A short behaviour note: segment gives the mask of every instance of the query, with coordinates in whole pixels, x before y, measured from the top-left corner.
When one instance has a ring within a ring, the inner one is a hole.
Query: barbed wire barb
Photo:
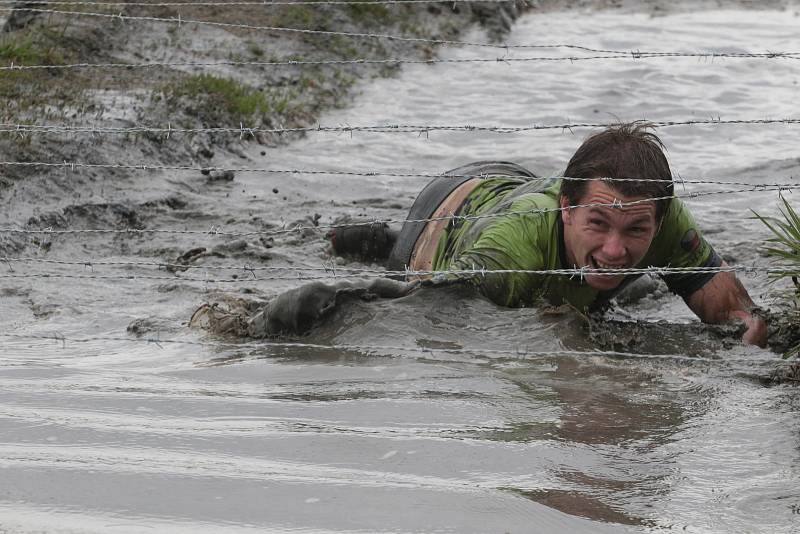
[[[154,338],[146,338],[148,343],[156,345],[159,349],[164,350],[163,346],[160,342],[160,330],[156,330],[156,337]]]

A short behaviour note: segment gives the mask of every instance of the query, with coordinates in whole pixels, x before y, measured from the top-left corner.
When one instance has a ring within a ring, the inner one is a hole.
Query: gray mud
[[[0,338],[0,529],[15,532],[265,532],[794,532],[799,526],[797,387],[764,382],[789,368],[778,354],[797,332],[773,327],[772,351],[741,346],[737,327],[711,327],[698,323],[681,301],[655,282],[597,319],[562,310],[504,309],[462,289],[424,290],[396,299],[352,299],[334,308],[292,344],[209,335],[186,326],[202,303],[219,303],[252,315],[277,295],[306,283],[296,272],[341,275],[344,267],[381,267],[334,259],[326,252],[325,227],[341,220],[402,219],[425,179],[202,170],[255,168],[438,172],[480,159],[509,159],[543,174],[559,172],[587,130],[501,135],[472,132],[313,134],[287,137],[13,134],[0,139],[3,160],[143,164],[150,169],[0,167],[1,226],[44,233],[0,233],[0,333],[43,337]],[[311,70],[223,69],[208,71],[289,101],[282,110],[259,113],[249,125],[447,124],[516,126],[621,120],[795,116],[798,92],[793,62],[779,60],[679,60],[406,65],[398,69]],[[784,2],[608,2],[539,2],[507,29],[514,13],[399,8],[384,25],[329,10],[322,23],[345,29],[489,41],[474,19],[497,25],[496,38],[510,43],[567,42],[600,48],[735,52],[798,49],[795,9]],[[27,83],[60,105],[22,108],[5,98],[4,122],[134,125],[235,125],[241,121],[165,88],[201,71],[127,70],[93,75],[51,73]],[[133,23],[68,23],[55,15],[37,21],[63,31],[69,61],[229,59],[233,54],[343,58],[343,43]],[[800,176],[793,125],[663,128],[673,170],[684,178],[769,183]],[[768,234],[749,212],[776,215],[776,193],[746,193],[688,199],[703,231],[729,263],[758,267],[772,265],[760,250]],[[400,45],[353,42],[356,57],[496,58],[496,51]],[[759,275],[742,280],[759,304],[778,314],[784,286]],[[221,9],[208,18],[263,23],[265,14]],[[119,233],[56,234],[79,228]],[[198,170],[155,170],[156,165],[192,166]],[[686,192],[715,190],[719,186],[686,186]],[[546,54],[509,51],[507,58]],[[165,228],[188,233],[132,232]]]

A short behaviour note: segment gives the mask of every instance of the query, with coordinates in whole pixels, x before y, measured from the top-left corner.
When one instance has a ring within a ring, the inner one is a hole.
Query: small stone
[[[216,171],[211,173],[208,177],[208,181],[233,181],[235,177],[235,173],[231,170],[226,170],[224,171]]]
[[[274,194],[278,194],[279,192],[278,188],[273,188],[272,191]]]

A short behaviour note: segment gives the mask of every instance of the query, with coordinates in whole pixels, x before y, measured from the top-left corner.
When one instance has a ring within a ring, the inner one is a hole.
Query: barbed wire
[[[527,210],[512,211],[479,215],[457,215],[453,214],[430,218],[397,220],[393,219],[376,219],[362,222],[304,225],[299,224],[289,228],[243,232],[226,232],[216,225],[207,230],[144,229],[140,228],[108,229],[33,229],[1,227],[0,233],[49,235],[54,236],[72,234],[116,234],[135,235],[158,234],[187,235],[206,235],[228,237],[277,236],[307,230],[315,231],[349,227],[381,225],[386,224],[423,223],[438,221],[470,221],[509,216],[540,215],[577,208],[590,207],[604,207],[619,208],[646,203],[665,200],[695,198],[713,195],[775,191],[780,192],[798,188],[800,185],[774,187],[760,187],[754,186],[748,189],[694,192],[678,195],[669,195],[622,202],[618,200],[610,203],[588,203],[550,208],[535,208]]]
[[[218,6],[222,7],[251,6],[265,7],[295,5],[360,5],[383,4],[433,4],[437,3],[452,4],[463,3],[518,4],[529,5],[528,0],[311,0],[283,1],[279,0],[214,2],[195,1],[179,2],[111,2],[76,0],[24,0],[24,5],[76,5],[106,7],[209,7]],[[0,0],[0,5],[19,4],[22,0]]]
[[[153,171],[191,171],[209,174],[215,172],[253,173],[307,175],[320,175],[366,177],[415,178],[448,178],[459,179],[463,178],[518,177],[501,173],[460,174],[450,173],[395,172],[389,171],[352,171],[309,169],[286,169],[264,168],[166,165],[152,164],[93,164],[77,162],[12,162],[0,161],[0,166],[19,166],[28,167],[35,166],[65,168],[73,171],[79,168],[99,168]],[[640,182],[673,183],[679,185],[733,185],[758,188],[777,188],[792,189],[800,187],[800,182],[793,182],[758,184],[736,181],[696,180],[677,177],[673,180],[659,179],[598,177],[587,178],[556,176],[555,179],[573,181]]]
[[[571,61],[610,59],[629,59],[631,56],[611,55],[600,55],[598,56],[568,57],[536,57],[514,58],[501,57],[489,58],[472,58],[450,59],[433,58],[425,59],[408,59],[398,58],[370,59],[362,58],[330,60],[296,60],[250,61],[222,60],[209,62],[188,61],[184,62],[111,63],[81,63],[57,65],[42,64],[34,65],[21,65],[12,63],[8,65],[0,66],[0,71],[8,70],[13,71],[98,68],[119,68],[124,69],[170,67],[205,67],[228,66],[300,66],[323,65],[382,65],[461,63],[504,63],[550,61]],[[798,59],[793,56],[782,56],[789,59]],[[645,56],[647,58],[656,56]]]
[[[256,278],[255,272],[321,272],[327,274],[318,279],[354,275],[375,275],[383,277],[396,276],[430,276],[440,274],[473,275],[505,274],[568,275],[572,276],[592,274],[596,275],[641,274],[695,274],[729,272],[734,273],[780,275],[792,274],[800,272],[800,268],[784,267],[760,267],[747,265],[710,267],[658,267],[654,266],[634,268],[590,268],[544,269],[537,270],[515,269],[490,270],[484,269],[438,270],[392,270],[341,266],[333,264],[318,266],[255,266],[247,264],[239,265],[195,265],[184,263],[167,262],[113,261],[92,259],[76,260],[58,260],[30,257],[0,257],[0,263],[38,263],[63,266],[78,266],[91,269],[104,266],[117,267],[155,267],[159,269],[192,270],[240,271],[252,274],[254,280],[296,279],[296,276],[281,278]],[[249,281],[250,279],[226,279],[225,282]],[[204,277],[203,281],[213,281]],[[131,279],[137,275],[129,275]],[[176,279],[183,279],[176,275]]]
[[[158,337],[95,336],[78,338],[65,336],[59,333],[42,334],[0,333],[0,338],[55,341],[65,347],[67,343],[88,343],[103,341],[145,343],[159,346],[169,344],[232,349],[262,349],[270,348],[293,349],[316,349],[373,353],[388,352],[407,352],[425,354],[445,353],[496,356],[517,359],[531,359],[535,358],[550,359],[558,357],[606,357],[611,358],[712,363],[716,364],[741,363],[769,365],[791,363],[776,355],[765,358],[715,358],[669,354],[646,354],[617,351],[596,350],[592,351],[555,350],[547,351],[532,351],[525,347],[519,347],[512,349],[493,349],[473,347],[468,348],[448,347],[411,347],[384,345],[339,344],[331,345],[297,342],[285,342],[268,339],[236,343],[232,342],[213,342],[178,339],[162,339]]]
[[[508,56],[489,58],[439,58],[417,59],[392,58],[374,59],[363,58],[326,60],[283,60],[265,61],[221,60],[208,62],[192,61],[153,62],[139,63],[90,63],[22,65],[13,63],[0,66],[0,71],[8,71],[104,68],[133,69],[171,67],[264,66],[290,66],[347,65],[386,65],[419,64],[503,63],[548,62],[577,62],[590,60],[619,59],[630,60],[668,58],[731,59],[800,59],[799,53],[787,52],[747,53],[703,53],[619,51],[602,55],[584,56],[542,56],[513,58]],[[538,45],[542,47],[561,47],[584,48],[573,45]]]
[[[439,275],[451,275],[461,278],[481,278],[514,274],[538,275],[547,276],[552,275],[583,279],[588,275],[599,276],[608,276],[653,274],[661,276],[693,274],[722,273],[740,273],[750,276],[765,274],[773,276],[799,275],[799,268],[781,267],[732,266],[722,267],[693,267],[677,268],[673,267],[605,268],[525,269],[462,269],[433,271],[425,270],[390,271],[375,269],[340,269],[332,266],[319,268],[313,270],[325,270],[324,274],[301,274],[302,269],[283,268],[293,272],[293,275],[265,276],[258,277],[255,273],[260,269],[256,267],[244,267],[240,269],[253,277],[215,278],[208,277],[162,276],[135,274],[112,275],[48,273],[28,273],[0,274],[0,279],[60,279],[102,281],[108,280],[123,281],[193,282],[208,284],[237,284],[291,280],[304,281],[314,281],[345,278],[384,278],[401,276],[408,277],[429,277]],[[209,269],[197,265],[196,269]]]
[[[600,50],[576,45],[526,44],[514,45],[424,38],[360,32],[342,32],[326,30],[318,30],[272,26],[264,26],[189,19],[141,16],[133,16],[120,14],[55,10],[23,7],[11,8],[0,7],[0,11],[21,11],[45,14],[80,16],[105,18],[123,21],[161,22],[180,25],[185,24],[193,24],[233,29],[242,29],[260,31],[281,32],[313,35],[334,36],[356,38],[383,39],[392,41],[451,46],[467,46],[506,49],[572,48],[594,52],[616,54],[617,51]]]
[[[89,126],[73,126],[50,124],[30,124],[0,123],[0,133],[14,133],[21,134],[38,132],[55,133],[110,134],[160,134],[168,137],[175,134],[222,133],[236,134],[242,137],[253,137],[257,134],[283,134],[320,132],[325,133],[414,133],[423,135],[438,131],[482,132],[495,133],[519,133],[543,130],[554,130],[571,131],[575,129],[605,129],[618,123],[601,123],[577,122],[558,124],[535,124],[517,127],[509,126],[449,125],[428,125],[398,124],[354,126],[350,125],[330,126],[317,125],[304,127],[281,128],[248,127],[241,123],[239,127],[186,128],[173,127],[170,122],[164,127],[137,126],[133,127]],[[793,125],[800,124],[800,118],[758,119],[724,119],[714,117],[706,119],[671,120],[656,121],[642,120],[654,128],[688,126],[755,125],[771,125],[778,124]]]
[[[602,55],[586,56],[542,56],[513,58],[508,56],[489,58],[439,58],[417,59],[392,58],[376,59],[363,58],[328,60],[282,60],[266,61],[222,60],[208,62],[192,61],[153,62],[141,63],[92,63],[20,65],[13,63],[0,67],[0,71],[46,70],[61,69],[110,68],[130,69],[172,67],[258,66],[292,66],[296,67],[326,65],[386,65],[419,64],[503,63],[548,62],[577,62],[590,60],[619,59],[630,60],[668,58],[729,59],[800,59],[799,53],[789,52],[745,53],[703,53],[619,51]],[[585,49],[576,45],[537,45],[542,48],[551,47],[565,47]]]
[[[568,44],[528,44],[486,43],[439,39],[433,39],[361,32],[339,32],[335,31],[240,24],[177,18],[152,17],[90,12],[54,10],[25,7],[8,8],[0,7],[0,11],[22,11],[38,13],[108,18],[123,21],[136,21],[159,22],[178,24],[193,24],[229,28],[281,32],[359,38],[382,39],[394,41],[454,46],[484,47],[509,50],[514,49],[534,49],[567,48],[603,54],[613,54],[608,60],[620,56],[636,58],[649,57],[748,58],[763,58],[767,59],[784,58],[797,58],[800,52],[730,53],[694,53],[608,50]],[[566,60],[581,60],[577,58],[566,58]]]

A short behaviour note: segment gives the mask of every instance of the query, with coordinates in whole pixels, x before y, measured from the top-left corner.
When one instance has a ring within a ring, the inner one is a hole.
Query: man
[[[432,181],[418,196],[400,233],[384,225],[340,227],[328,234],[335,252],[377,259],[388,258],[388,270],[437,271],[429,283],[470,283],[498,305],[523,308],[545,302],[552,305],[569,304],[581,310],[599,309],[637,276],[595,272],[599,269],[621,269],[643,267],[718,267],[726,265],[700,234],[691,215],[679,199],[673,199],[673,178],[660,141],[643,122],[615,126],[588,138],[570,160],[562,179],[541,179],[516,164],[501,162],[480,162],[460,168]],[[700,272],[662,275],[670,290],[680,295],[701,321],[714,323],[742,320],[746,326],[743,342],[765,346],[767,329],[744,287],[731,272]],[[403,295],[414,289],[414,285],[394,285],[385,280],[367,285],[310,285],[282,296],[249,322],[251,335],[302,331],[334,306],[338,294],[356,292],[362,298]],[[545,271],[571,268],[588,270],[580,275],[516,272],[498,274],[490,271]]]

